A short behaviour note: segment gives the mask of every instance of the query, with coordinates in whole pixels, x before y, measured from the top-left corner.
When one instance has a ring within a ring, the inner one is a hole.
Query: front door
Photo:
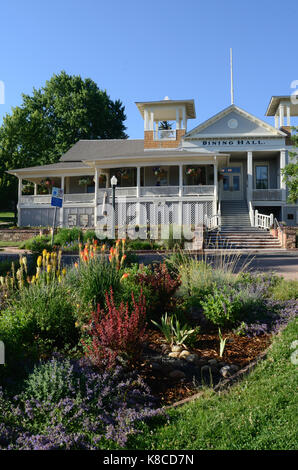
[[[242,165],[239,163],[234,163],[229,165],[229,167],[222,168],[220,171],[222,181],[221,192],[221,200],[243,200],[243,186]]]

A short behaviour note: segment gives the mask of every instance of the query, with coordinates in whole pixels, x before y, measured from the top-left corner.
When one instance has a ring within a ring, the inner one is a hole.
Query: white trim
[[[223,110],[193,129],[193,130],[186,134],[185,133],[184,139],[187,139],[193,135],[198,133],[224,117],[234,111],[247,119],[264,128],[271,132],[272,136],[279,136],[286,137],[286,134],[265,122],[261,120],[256,117],[233,104]],[[236,138],[235,134],[230,134],[230,137],[234,136]],[[211,138],[213,137],[209,136]]]

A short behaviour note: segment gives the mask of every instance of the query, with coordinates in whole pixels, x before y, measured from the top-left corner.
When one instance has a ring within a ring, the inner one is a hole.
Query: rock
[[[152,371],[160,372],[162,371],[162,367],[159,363],[155,362],[153,362],[152,361],[151,366]]]
[[[230,377],[231,375],[231,371],[232,373],[231,367],[228,365],[223,367],[220,370],[220,374],[225,378]]]
[[[176,352],[180,353],[183,349],[183,347],[179,345],[173,345],[171,349],[172,352]]]
[[[208,359],[208,364],[211,365],[216,365],[217,364],[217,360],[215,359],[210,359],[209,361]]]
[[[229,364],[226,363],[224,362],[220,362],[217,364],[219,368],[221,368]]]
[[[190,355],[190,352],[186,350],[184,350],[180,353],[179,358],[185,358]]]
[[[185,356],[186,361],[189,361],[187,362],[192,363],[199,364],[200,360],[198,355],[196,354],[189,354],[186,358]]]
[[[236,365],[231,365],[230,367],[233,372],[235,373],[239,371],[240,367]]]
[[[169,377],[175,379],[181,379],[185,377],[185,373],[183,371],[179,370],[174,370],[169,373]]]
[[[176,358],[178,358],[180,354],[180,352],[171,352],[167,355],[169,355],[169,357]]]

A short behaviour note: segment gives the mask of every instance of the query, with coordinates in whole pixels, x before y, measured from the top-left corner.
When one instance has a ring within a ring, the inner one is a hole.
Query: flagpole
[[[234,96],[233,79],[233,63],[232,52],[232,48],[230,48],[230,68],[231,84],[231,104],[234,104]]]

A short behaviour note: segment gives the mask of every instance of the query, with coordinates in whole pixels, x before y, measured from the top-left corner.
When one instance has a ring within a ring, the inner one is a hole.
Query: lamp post
[[[112,205],[113,209],[112,220],[112,233],[115,238],[115,194],[116,186],[118,181],[115,175],[113,175],[110,180],[112,189]]]

